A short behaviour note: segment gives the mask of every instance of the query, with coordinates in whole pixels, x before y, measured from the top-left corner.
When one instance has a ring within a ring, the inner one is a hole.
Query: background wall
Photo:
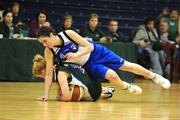
[[[40,45],[37,40],[24,40],[6,39],[0,39],[0,81],[41,81],[41,80],[34,77],[33,78],[32,71],[32,61],[35,54],[39,53],[42,55],[43,55],[44,47]],[[116,43],[108,44],[110,43],[106,44],[102,44],[104,45],[113,50],[113,51],[127,60],[131,61],[132,62],[136,62],[136,46],[132,43]],[[118,72],[122,78],[128,81],[133,82],[134,75],[130,73],[122,72]]]

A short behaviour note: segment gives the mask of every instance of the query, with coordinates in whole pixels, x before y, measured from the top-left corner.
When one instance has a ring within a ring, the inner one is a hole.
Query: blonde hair
[[[42,70],[46,68],[46,62],[44,57],[39,54],[36,54],[34,57],[33,61],[32,72],[34,76],[40,75]]]

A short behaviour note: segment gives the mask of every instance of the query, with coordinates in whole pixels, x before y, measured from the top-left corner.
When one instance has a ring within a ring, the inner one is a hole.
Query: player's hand
[[[75,53],[69,52],[71,53],[67,53],[66,58],[68,60],[70,60],[78,57],[77,53]]]
[[[42,96],[36,99],[39,101],[48,101],[48,97],[44,96]]]

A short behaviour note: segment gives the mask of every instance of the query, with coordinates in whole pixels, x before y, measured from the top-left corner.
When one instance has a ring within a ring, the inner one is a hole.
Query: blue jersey
[[[95,77],[99,77],[100,78],[105,79],[105,75],[108,69],[116,70],[120,68],[124,63],[124,59],[123,59],[110,50],[103,46],[99,44],[89,41],[94,46],[94,50],[90,53],[75,59],[70,61],[66,60],[66,54],[70,52],[77,52],[84,49],[83,48],[83,47],[74,42],[66,33],[65,31],[58,33],[59,38],[64,42],[62,46],[60,47],[54,47],[53,50],[55,54],[55,56],[58,60],[60,62],[68,62],[75,63],[81,65],[89,72]]]
[[[73,52],[74,53],[78,51],[79,46],[75,43],[73,41],[69,41],[69,42],[64,43],[63,47],[59,48],[55,53],[57,55],[57,59],[61,61],[65,61],[66,59],[66,54],[70,52]],[[59,34],[58,36],[60,36]]]
[[[73,53],[83,50],[83,47],[78,45],[78,44],[73,41],[66,33],[64,30],[62,33],[61,31],[58,35],[59,38],[63,41],[63,45],[61,46],[57,46],[52,48],[53,52],[55,55],[55,56],[59,62],[68,62],[75,63],[80,65],[84,65],[88,60],[89,59],[90,53],[82,56],[78,58],[76,58],[72,60],[68,60],[66,59],[67,55],[67,53],[73,52],[71,53]]]

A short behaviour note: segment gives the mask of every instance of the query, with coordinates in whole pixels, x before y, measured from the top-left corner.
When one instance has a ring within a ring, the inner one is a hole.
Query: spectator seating
[[[15,0],[21,4],[22,13],[25,18],[25,22],[29,22],[35,18],[37,12],[43,9],[47,11],[49,18],[49,19],[54,27],[59,25],[61,23],[61,19],[63,15],[68,13],[72,15],[74,20],[74,23],[75,27],[81,27],[85,24],[86,24],[88,19],[88,15],[93,12],[96,12],[100,17],[100,21],[99,25],[103,30],[107,31],[106,24],[107,26],[107,21],[111,18],[115,18],[119,20],[120,22],[120,27],[121,31],[127,35],[129,35],[131,31],[137,27],[138,25],[142,24],[145,17],[147,16],[151,16],[155,18],[156,18],[161,11],[162,7],[167,6],[171,8],[173,7],[177,7],[178,9],[178,4],[180,4],[180,1],[160,0],[138,0],[138,2],[133,0],[92,0],[94,1],[88,0],[66,0],[68,1],[62,0],[51,0],[47,1],[43,0]],[[4,4],[5,6],[9,7],[14,0],[10,2],[11,1],[1,0],[0,4]]]

